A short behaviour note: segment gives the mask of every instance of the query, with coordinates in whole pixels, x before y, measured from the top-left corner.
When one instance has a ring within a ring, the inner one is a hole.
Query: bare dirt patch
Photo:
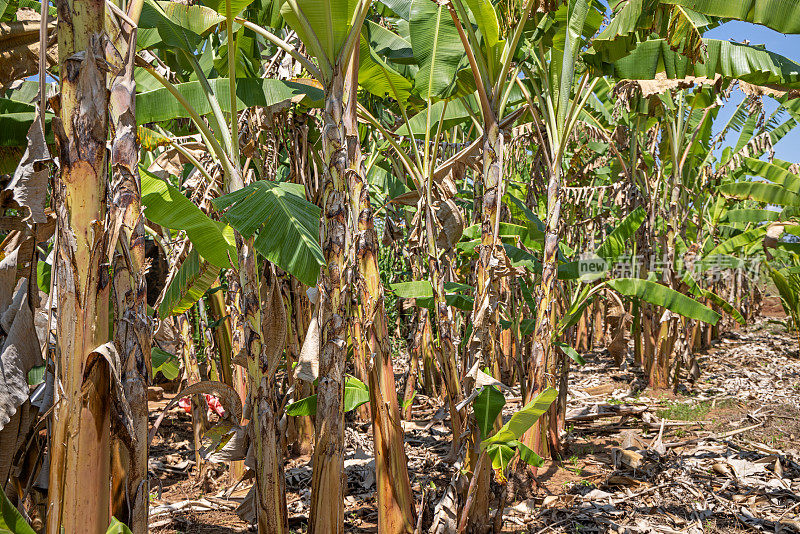
[[[504,513],[503,532],[570,533],[687,533],[800,532],[800,360],[796,358],[797,339],[774,319],[767,319],[727,335],[699,357],[702,373],[694,384],[688,383],[678,391],[645,389],[642,373],[629,362],[620,369],[604,351],[586,354],[587,365],[574,371],[570,383],[564,457],[546,461],[534,478],[522,478],[517,501],[509,503]],[[210,489],[205,493],[194,472],[189,416],[175,409],[166,417],[152,450],[151,471],[158,475],[164,490],[159,500],[153,483],[153,511],[176,505],[181,509],[152,517],[153,533],[240,533],[250,528],[234,512],[247,489],[246,481],[227,499],[224,492],[230,482],[224,465],[211,475]],[[457,467],[446,461],[450,448],[449,421],[438,400],[418,395],[414,402],[413,421],[403,421],[412,487],[419,502],[424,488],[434,485],[437,489],[426,503],[426,518]],[[347,486],[345,529],[349,533],[376,533],[375,481],[370,425],[349,421],[345,466]],[[311,474],[310,458],[295,458],[286,463],[287,495],[291,532],[307,532]],[[506,417],[520,404],[508,404]],[[150,404],[163,407],[165,401]]]

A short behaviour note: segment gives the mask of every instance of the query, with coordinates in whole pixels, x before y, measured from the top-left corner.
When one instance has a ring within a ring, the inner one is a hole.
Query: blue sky
[[[740,42],[746,39],[752,44],[764,44],[767,49],[800,63],[800,35],[785,35],[762,26],[740,22],[727,22],[719,27],[715,28],[704,34],[704,37],[719,39],[730,39]],[[797,127],[782,139],[775,147],[776,157],[785,160],[793,162],[800,162],[800,127]],[[743,93],[737,89],[732,96],[731,100],[721,110],[715,124],[715,131],[722,128],[744,97]],[[765,109],[769,112],[773,111],[777,106],[774,100],[768,97],[764,98]],[[735,143],[736,137],[728,135],[728,143]]]

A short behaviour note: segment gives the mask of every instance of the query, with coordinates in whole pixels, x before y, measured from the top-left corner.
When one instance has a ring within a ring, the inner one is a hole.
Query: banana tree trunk
[[[226,309],[224,294],[219,290],[208,295],[207,301],[211,311],[211,316],[216,325],[213,331],[214,342],[218,348],[219,354],[219,367],[218,371],[220,380],[224,383],[233,387],[233,379],[232,372],[233,368],[232,359],[232,346],[231,341],[232,337],[230,317]],[[218,278],[214,285],[218,287],[222,284]]]
[[[468,362],[470,367],[476,359],[483,366],[489,365],[496,374],[499,370],[498,316],[500,292],[499,282],[492,268],[494,258],[499,218],[499,208],[502,195],[502,176],[505,160],[505,140],[497,122],[493,120],[488,127],[484,138],[483,155],[483,193],[481,215],[481,246],[476,266],[476,296],[472,313],[473,332],[469,345],[470,354],[475,359]],[[480,453],[477,425],[473,425],[471,444],[467,460],[468,469],[472,471],[474,492],[469,510],[467,527],[469,532],[486,532],[490,527],[489,506],[489,457]]]
[[[103,358],[89,367],[92,352],[110,339],[108,322],[110,281],[105,260],[107,237],[104,221],[106,217],[108,100],[105,75],[98,69],[97,62],[103,60],[101,36],[104,30],[105,2],[98,0],[59,0],[57,4],[59,64],[61,96],[58,122],[54,122],[61,168],[53,193],[58,221],[57,250],[54,273],[57,289],[57,378],[50,456],[49,502],[47,532],[53,534],[64,532],[105,532],[109,522],[110,498],[110,368]]]
[[[128,445],[115,436],[112,451],[114,469],[112,475],[112,515],[127,524],[134,534],[146,534],[148,528],[149,488],[147,481],[148,451],[147,441],[148,419],[147,386],[150,379],[150,358],[152,331],[147,314],[145,267],[145,237],[141,201],[141,188],[138,171],[139,145],[137,141],[135,111],[135,82],[133,78],[133,64],[137,29],[131,28],[129,32],[129,51],[124,71],[115,77],[111,85],[109,107],[112,131],[111,161],[112,177],[112,203],[110,220],[120,225],[117,252],[113,261],[114,342],[121,361],[123,391],[131,409],[136,440]]]
[[[242,288],[245,335],[246,342],[248,391],[252,415],[249,427],[251,442],[255,450],[255,483],[258,533],[263,534],[288,532],[288,517],[285,494],[285,480],[281,442],[278,421],[279,408],[275,388],[277,370],[285,347],[286,321],[279,281],[271,264],[264,271],[264,279],[259,282],[253,238],[247,239],[237,236]]]
[[[293,361],[298,361],[303,341],[306,337],[312,312],[310,303],[305,293],[305,286],[294,277],[289,277],[291,304],[291,331],[292,341],[296,347]],[[314,426],[312,416],[297,416],[290,418],[289,422],[294,428],[295,438],[291,453],[298,455],[307,455],[311,453],[313,446]],[[298,380],[293,383],[298,390],[298,398],[306,398],[312,394],[310,382]]]
[[[175,316],[175,325],[180,339],[181,357],[185,369],[187,386],[198,383],[202,380],[193,337],[190,318],[188,312]],[[208,427],[206,402],[201,395],[192,395],[191,400],[191,413],[194,444],[193,443],[196,466],[196,475],[198,480],[202,480],[203,474],[203,460],[199,452],[203,434]]]
[[[561,170],[557,164],[551,170],[547,193],[547,217],[544,240],[542,280],[540,285],[538,306],[532,351],[528,372],[530,384],[525,404],[533,399],[548,387],[557,387],[552,372],[554,365],[554,355],[552,347],[553,322],[557,296],[557,259],[561,206],[560,194]],[[550,408],[524,436],[524,443],[533,450],[542,456],[548,453],[555,455],[560,449],[559,438],[555,430],[554,408]]]
[[[350,74],[348,78],[348,103],[343,121],[346,130],[348,179],[354,234],[355,265],[358,273],[358,325],[363,343],[361,356],[368,375],[370,390],[370,414],[372,419],[375,457],[378,511],[378,531],[384,534],[412,534],[416,525],[413,499],[407,467],[408,461],[404,447],[404,436],[400,421],[400,414],[389,340],[388,320],[385,308],[384,289],[380,276],[378,261],[379,244],[367,185],[363,177],[362,157],[356,120],[356,110],[358,49],[350,62]]]
[[[499,285],[491,269],[498,221],[505,145],[503,134],[495,120],[485,133],[483,152],[483,194],[481,214],[481,247],[475,267],[476,281],[476,296],[471,318],[474,330],[469,343],[469,350],[472,360],[467,362],[470,367],[476,359],[480,360],[482,365],[494,366],[499,346],[497,338],[497,306],[499,298]]]
[[[344,72],[337,66],[331,80],[325,88],[325,99],[323,111],[322,146],[324,171],[321,199],[322,216],[321,239],[325,261],[319,278],[320,302],[319,321],[321,333],[316,422],[316,439],[314,448],[309,532],[313,534],[338,534],[343,532],[344,508],[343,475],[344,423],[343,402],[349,309],[349,295],[348,282],[351,271],[349,247],[351,240],[348,209],[346,134],[343,121],[344,101]]]
[[[354,312],[352,318],[350,340],[350,345],[352,348],[354,373],[356,378],[365,383],[369,382],[369,374],[366,361],[367,355],[370,354],[369,340],[365,336],[362,327],[362,318],[363,306],[359,305]],[[370,412],[371,404],[364,404],[356,409],[356,417],[359,421],[364,422],[371,420]]]
[[[237,248],[238,265],[237,274],[229,285],[231,302],[232,350],[235,359],[246,367],[246,378],[242,376],[241,367],[233,373],[234,388],[242,395],[244,378],[251,415],[247,430],[254,450],[255,470],[255,502],[258,533],[288,533],[288,515],[285,494],[285,480],[281,439],[278,427],[280,411],[275,391],[276,375],[285,346],[286,333],[285,310],[273,266],[267,265],[263,286],[259,279],[258,264],[253,237],[247,238],[234,231]],[[225,191],[229,193],[242,189],[245,183],[238,169],[239,161],[234,161],[234,172],[225,175]],[[230,121],[238,121],[238,116],[234,112]]]
[[[243,404],[247,402],[247,376],[246,369],[241,365],[233,363],[243,354],[244,320],[240,305],[241,301],[241,288],[238,273],[232,270],[227,273],[228,290],[225,295],[225,308],[229,315],[228,320],[230,327],[231,378],[233,386]],[[230,477],[236,481],[241,479],[245,472],[244,460],[239,460],[231,463]],[[242,424],[247,425],[249,421],[243,420]]]

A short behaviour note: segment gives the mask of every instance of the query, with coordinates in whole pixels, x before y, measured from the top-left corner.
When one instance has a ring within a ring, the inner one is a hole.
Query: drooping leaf
[[[152,372],[155,377],[156,372],[161,372],[165,379],[172,381],[180,376],[180,365],[178,357],[157,347],[153,347],[151,350],[151,362]]]
[[[595,254],[601,258],[609,261],[618,257],[625,251],[626,243],[636,232],[646,218],[646,212],[641,206],[632,212],[609,234],[604,242],[595,250]]]
[[[631,0],[616,3],[614,15],[604,29],[593,41],[590,54],[599,56],[604,61],[610,63],[628,54],[637,44],[636,31],[648,29],[653,25],[653,17],[655,13],[657,0]]]
[[[712,258],[717,255],[730,254],[742,248],[762,240],[766,234],[768,225],[763,225],[734,236],[722,242],[705,255],[705,258]]]
[[[412,0],[409,21],[410,40],[414,56],[419,64],[419,71],[415,80],[415,89],[423,99],[445,98],[456,90],[456,75],[461,61],[465,54],[456,26],[446,6],[429,0]]]
[[[172,2],[159,2],[155,0],[144,0],[138,26],[142,30],[137,39],[137,45],[147,47],[160,42],[170,48],[182,50],[188,53],[194,53],[202,40],[200,34],[208,30],[213,24],[221,22],[225,19],[203,6],[177,6]]]
[[[781,212],[767,209],[746,209],[734,209],[726,211],[720,220],[731,222],[750,223],[759,223],[779,220]]]
[[[481,440],[486,439],[491,432],[495,421],[505,405],[505,399],[502,393],[494,386],[484,386],[473,402],[473,408],[478,426],[481,434]]]
[[[509,421],[494,435],[482,442],[482,448],[492,443],[507,443],[513,441],[519,440],[527,430],[533,426],[536,422],[549,408],[553,401],[558,397],[558,391],[552,388],[548,388],[527,404],[517,412],[513,414]]]
[[[176,275],[165,289],[163,298],[159,307],[159,316],[163,318],[185,312],[193,306],[205,293],[219,276],[220,268],[200,257],[199,253],[193,248],[181,265]]]
[[[783,206],[800,207],[800,195],[779,185],[763,182],[737,182],[720,185],[719,191],[724,195],[740,199],[748,199],[775,205]]]
[[[345,386],[343,404],[345,413],[351,411],[368,402],[369,402],[369,388],[362,382],[356,378],[348,375],[345,381]],[[317,395],[315,394],[289,404],[285,408],[286,413],[291,416],[311,416],[316,414],[317,402]]]
[[[698,62],[704,62],[705,46],[701,35],[711,26],[711,21],[703,15],[695,11],[682,6],[676,6],[671,10],[667,32],[668,39],[672,48],[692,60]]]
[[[354,410],[365,403],[369,402],[369,390],[368,386],[353,376],[347,376],[345,383],[344,406],[344,411],[347,412]]]
[[[260,180],[244,188],[214,200],[215,208],[225,211],[223,219],[247,238],[258,233],[254,243],[256,249],[265,257],[309,286],[315,286],[320,267],[325,262],[319,240],[319,223],[321,210],[305,199],[304,187],[298,184]]]
[[[743,159],[743,167],[749,172],[755,175],[786,188],[793,192],[800,191],[800,177],[782,166],[778,164],[778,159],[771,162],[748,157]]]
[[[8,499],[4,491],[0,490],[0,534],[36,534],[35,530],[29,526],[21,514]]]
[[[244,109],[257,106],[268,107],[287,101],[301,101],[310,106],[320,105],[323,99],[323,91],[312,85],[291,81],[268,78],[237,78],[236,83],[237,108]],[[136,98],[136,114],[138,125],[189,117],[189,113],[166,88],[160,87],[153,90],[139,93]],[[200,82],[192,81],[174,85],[178,91],[201,116],[212,113],[211,106]],[[213,78],[209,82],[223,112],[230,112],[229,85],[229,78]]]
[[[686,7],[709,16],[732,19],[764,25],[781,33],[794,34],[800,33],[800,4],[791,0],[738,0],[734,1],[722,0],[662,0],[663,3]]]
[[[683,79],[689,76],[712,78],[718,75],[728,79],[737,79],[756,85],[775,85],[785,88],[800,88],[800,65],[785,57],[757,46],[719,40],[703,38],[703,44],[707,49],[704,63],[693,63],[686,57],[672,50],[668,41],[660,39],[652,39],[642,42],[628,55],[610,65],[604,67],[604,73],[621,79],[648,80],[654,79],[657,73],[665,73],[668,79]]]
[[[231,229],[211,219],[175,187],[160,179],[140,166],[142,197],[142,203],[145,207],[145,216],[151,221],[161,226],[175,230],[184,230],[195,248],[204,259],[220,268],[228,268],[237,265],[237,253]]]
[[[687,273],[683,280],[689,287],[690,292],[695,295],[702,298],[706,298],[714,304],[718,306],[740,324],[745,325],[746,321],[740,311],[727,301],[713,292],[700,287],[695,280],[691,277],[690,273]]]
[[[390,288],[394,291],[397,296],[403,298],[420,298],[433,297],[433,290],[430,281],[424,280],[417,281],[394,283],[390,284]]]
[[[314,394],[310,396],[288,404],[285,408],[286,414],[290,416],[311,416],[316,414],[317,400],[317,395]]]
[[[388,96],[405,105],[411,94],[412,83],[384,59],[395,51],[398,56],[406,51],[410,52],[410,44],[388,30],[371,22],[367,22],[363,27],[360,38],[359,61],[359,84],[370,93],[381,98]],[[375,46],[383,45],[381,50],[376,50]]]
[[[639,298],[652,304],[666,308],[682,316],[712,324],[716,324],[720,318],[719,314],[693,299],[661,284],[647,280],[635,278],[619,278],[606,281],[606,285],[623,295]]]
[[[559,342],[555,342],[554,345],[558,347],[577,364],[582,366],[586,363],[585,359],[571,346],[565,343]]]
[[[517,442],[512,442],[513,446],[518,450],[520,454],[520,458],[530,465],[534,467],[539,467],[543,465],[544,461],[541,457],[523,443],[519,441],[515,441]]]

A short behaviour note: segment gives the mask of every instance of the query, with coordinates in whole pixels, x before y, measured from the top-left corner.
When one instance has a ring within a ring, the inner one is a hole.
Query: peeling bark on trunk
[[[474,330],[468,346],[472,360],[467,362],[470,367],[478,358],[482,365],[494,366],[498,351],[497,328],[497,312],[499,297],[498,281],[494,279],[491,264],[494,257],[495,233],[497,226],[499,199],[504,161],[504,153],[505,147],[503,134],[495,122],[485,133],[483,152],[483,196],[481,214],[481,244],[475,268],[476,278],[476,296],[471,318]]]
[[[542,281],[539,291],[538,306],[532,351],[528,372],[530,382],[525,403],[529,402],[548,387],[557,387],[555,371],[555,356],[552,345],[553,322],[557,296],[557,257],[561,209],[560,187],[561,177],[561,170],[557,167],[551,170],[547,193],[547,217],[544,241]],[[538,454],[543,455],[547,454],[556,455],[560,450],[559,437],[556,430],[556,404],[554,404],[524,436],[524,443]]]
[[[347,182],[347,151],[343,119],[344,74],[339,66],[325,89],[322,138],[324,172],[321,199],[322,216],[321,239],[325,260],[319,279],[320,303],[319,320],[321,333],[319,373],[317,392],[316,437],[312,462],[313,466],[309,534],[339,534],[343,532],[344,508],[343,477],[344,423],[343,401],[350,295],[349,288],[352,270],[350,263],[350,242]]]
[[[109,522],[110,496],[110,369],[104,358],[88,368],[88,359],[93,350],[109,340],[108,317],[110,283],[106,261],[107,245],[105,214],[107,179],[106,153],[108,96],[105,78],[95,63],[102,58],[101,37],[104,25],[105,1],[59,0],[57,4],[61,100],[58,120],[54,121],[61,166],[54,193],[54,202],[58,219],[58,241],[54,270],[58,301],[56,377],[57,381],[51,441],[49,498],[47,532],[105,532]]]
[[[487,128],[483,142],[483,194],[481,212],[481,244],[475,266],[476,296],[471,317],[473,332],[468,345],[469,355],[472,359],[467,361],[470,367],[478,360],[482,366],[490,366],[496,374],[499,370],[498,314],[499,310],[499,281],[494,273],[495,245],[499,216],[499,206],[501,198],[505,151],[504,135],[495,119]],[[487,455],[480,455],[479,438],[476,427],[472,433],[467,465],[477,479],[475,492],[468,516],[467,531],[476,533],[489,531],[491,520],[489,513],[489,460]]]
[[[112,201],[109,219],[114,228],[119,224],[117,250],[113,263],[114,342],[121,361],[123,390],[132,412],[136,441],[131,450],[119,439],[115,439],[112,448],[114,469],[112,513],[119,520],[127,524],[134,534],[146,534],[148,529],[149,487],[147,482],[148,454],[147,438],[148,420],[147,387],[151,377],[150,360],[152,331],[147,314],[145,268],[145,236],[141,202],[141,187],[138,171],[139,147],[136,134],[135,103],[135,82],[133,78],[133,67],[136,33],[134,28],[128,37],[131,42],[125,70],[112,81],[110,92],[110,116],[112,132],[111,162],[112,176]]]
[[[187,312],[174,317],[174,319],[180,342],[180,350],[186,376],[186,387],[195,384],[202,380],[193,339],[191,322]],[[196,466],[196,472],[197,480],[201,480],[203,469],[203,460],[199,452],[202,441],[202,435],[208,427],[207,412],[207,405],[202,395],[191,395],[191,412],[193,435],[193,447]]]
[[[232,270],[227,273],[228,290],[225,296],[226,307],[228,312],[231,335],[230,340],[232,385],[237,392],[243,404],[247,401],[247,380],[246,371],[241,365],[233,364],[234,360],[241,356],[243,348],[244,319],[242,315],[240,306],[241,296],[241,288],[237,271]],[[245,472],[244,460],[240,460],[231,463],[230,477],[236,481],[241,479]],[[243,419],[242,425],[247,425],[248,421]],[[243,417],[249,417],[246,412]]]
[[[356,285],[358,292],[358,322],[362,351],[362,362],[368,375],[370,391],[370,413],[373,424],[378,511],[378,531],[384,534],[412,534],[416,525],[413,499],[407,467],[408,461],[406,456],[389,341],[388,322],[385,306],[384,291],[378,264],[379,245],[368,188],[363,176],[362,158],[356,120],[356,99],[358,55],[357,51],[351,62],[348,92],[349,100],[343,120],[346,132],[347,156],[347,183],[350,195],[350,209],[354,227],[353,245],[358,276]]]
[[[306,337],[312,312],[310,303],[305,292],[305,286],[294,277],[290,277],[288,281],[290,288],[288,292],[292,302],[290,319],[292,343],[296,345],[293,361],[298,361],[303,341]],[[298,455],[306,455],[311,454],[313,447],[314,425],[312,417],[307,416],[290,417],[289,424],[294,427],[294,442],[292,448],[292,453]],[[294,384],[297,389],[297,398],[305,398],[312,395],[311,384],[303,380],[295,380]]]
[[[277,414],[279,410],[275,389],[277,369],[284,349],[286,332],[285,317],[279,282],[272,265],[268,264],[261,284],[256,271],[256,257],[252,239],[246,240],[237,235],[244,307],[249,402],[252,408],[250,431],[251,444],[255,449],[256,475],[255,480],[258,532],[262,534],[288,532],[288,517],[285,495],[285,482],[282,451]]]

